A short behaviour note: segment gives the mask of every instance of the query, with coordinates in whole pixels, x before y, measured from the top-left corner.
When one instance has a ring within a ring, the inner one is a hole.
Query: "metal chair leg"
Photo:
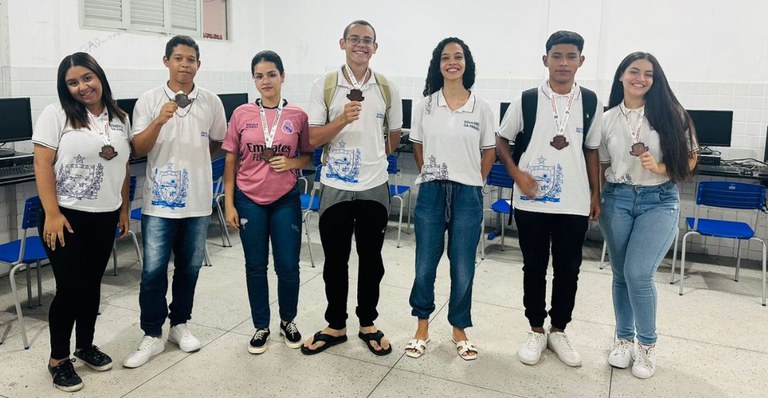
[[[303,220],[305,228],[305,234],[307,238],[307,243],[308,251],[310,256],[311,266],[313,268],[315,268],[315,264],[312,251],[311,245],[312,245],[310,236],[309,231],[309,220],[310,214],[308,209],[303,216]]]
[[[22,267],[27,264],[21,263],[14,266],[11,270],[9,275],[10,279],[13,296],[14,296],[15,306],[20,327],[23,343],[25,349],[29,349],[30,346],[28,342],[24,320],[22,310],[19,299],[18,294],[17,286],[15,280],[15,273]]]
[[[602,270],[604,269],[605,265],[605,258],[607,250],[607,244],[604,240],[603,248],[602,246],[602,251],[599,265],[599,269]]]
[[[36,265],[37,287],[38,293],[37,298],[38,302],[37,306],[42,306],[42,302],[41,298],[42,294],[41,270],[41,264],[40,260],[36,260]]]
[[[741,256],[740,255],[741,253],[740,248],[741,244],[741,240],[739,238],[737,241],[737,260],[734,278],[734,281],[738,282],[739,277],[740,265]]]
[[[116,238],[113,242],[113,249],[112,253],[113,261],[113,274],[114,276],[118,276],[118,272],[117,267],[118,267],[117,262],[117,251],[116,242]]]

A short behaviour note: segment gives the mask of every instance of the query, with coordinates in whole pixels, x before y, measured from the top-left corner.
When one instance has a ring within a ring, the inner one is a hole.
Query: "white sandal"
[[[424,340],[419,340],[414,338],[409,341],[405,348],[405,354],[409,357],[414,358],[418,358],[422,356],[426,351],[427,343],[429,343],[430,339]]]
[[[478,351],[476,345],[469,340],[465,340],[457,341],[452,338],[452,342],[456,344],[457,351],[460,358],[467,361],[473,360],[477,359],[478,355]]]

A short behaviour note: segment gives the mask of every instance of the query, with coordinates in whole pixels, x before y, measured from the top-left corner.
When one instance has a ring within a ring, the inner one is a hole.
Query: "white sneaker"
[[[548,347],[557,354],[560,360],[567,365],[573,367],[578,367],[582,365],[582,360],[580,355],[572,346],[567,336],[564,332],[553,332],[550,330],[548,337]]]
[[[138,348],[123,361],[123,366],[127,368],[136,368],[146,363],[150,358],[164,351],[164,343],[161,336],[159,337],[154,337],[145,335],[140,343]]]
[[[624,369],[628,367],[631,360],[635,358],[634,340],[619,340],[615,345],[613,349],[610,353],[608,359],[609,364],[614,367]]]
[[[632,373],[636,378],[645,379],[652,377],[655,373],[656,367],[656,355],[655,344],[650,346],[646,346],[642,344],[638,344],[638,347],[635,361],[632,368]]]
[[[168,337],[168,341],[178,345],[181,350],[188,353],[200,350],[201,346],[200,341],[191,332],[188,328],[186,323],[182,323],[171,327]]]
[[[528,331],[526,339],[518,353],[519,360],[523,363],[529,365],[535,365],[540,359],[542,352],[546,349],[547,343],[546,333],[539,333],[532,331]]]

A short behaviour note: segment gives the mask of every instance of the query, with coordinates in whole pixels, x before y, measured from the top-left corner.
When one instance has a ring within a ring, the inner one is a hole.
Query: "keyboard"
[[[740,175],[743,168],[735,166],[717,165],[698,164],[697,169],[699,173],[712,173],[731,174]]]
[[[8,179],[18,177],[22,177],[34,174],[34,164],[22,164],[20,165],[15,165],[0,167],[0,179]]]

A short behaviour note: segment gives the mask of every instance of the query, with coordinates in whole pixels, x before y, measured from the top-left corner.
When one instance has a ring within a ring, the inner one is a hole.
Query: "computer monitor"
[[[510,105],[510,102],[501,102],[500,105],[500,116],[499,122],[500,124],[504,117],[506,112]]]
[[[32,139],[33,128],[31,116],[31,107],[30,98],[0,98],[0,143],[14,142],[28,140]],[[13,150],[5,148],[0,148],[0,157],[6,157],[16,155]]]
[[[411,129],[412,109],[412,99],[402,99],[402,129]]]
[[[133,117],[133,112],[137,98],[130,98],[128,99],[119,99],[115,101],[118,107],[127,113],[130,121],[131,125],[133,124],[132,115]]]
[[[231,94],[218,94],[223,104],[225,111],[226,116],[226,120],[229,121],[235,109],[240,105],[248,103],[248,93],[233,93]]]
[[[733,112],[729,111],[695,110],[688,110],[696,130],[697,139],[700,146],[730,147],[731,143]]]

